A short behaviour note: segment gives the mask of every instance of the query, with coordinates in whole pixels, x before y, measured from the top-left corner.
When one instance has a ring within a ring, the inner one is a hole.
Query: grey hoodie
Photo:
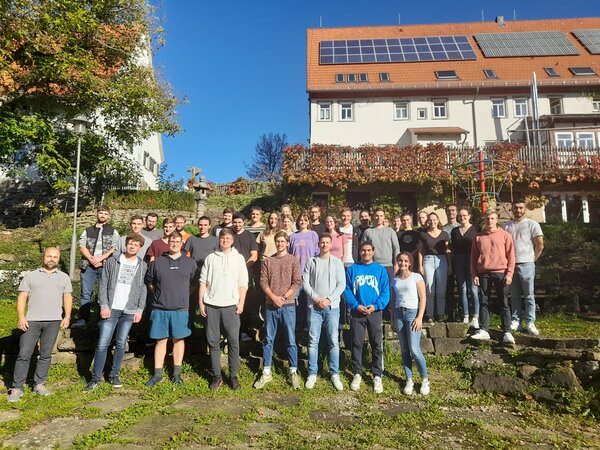
[[[106,260],[103,266],[103,270],[98,292],[99,304],[101,309],[111,309],[120,268],[120,258],[121,254],[117,254]],[[124,310],[124,314],[131,314],[142,313],[145,307],[147,290],[144,280],[147,268],[146,263],[139,257],[137,257],[137,266],[131,286],[128,300]]]

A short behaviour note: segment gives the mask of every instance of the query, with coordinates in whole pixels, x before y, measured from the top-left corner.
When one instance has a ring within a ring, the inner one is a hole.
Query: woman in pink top
[[[325,220],[326,231],[330,233],[332,237],[331,244],[331,249],[330,251],[332,255],[342,260],[343,263],[345,263],[347,259],[347,248],[348,236],[342,233],[339,228],[339,222],[332,216],[327,216]]]

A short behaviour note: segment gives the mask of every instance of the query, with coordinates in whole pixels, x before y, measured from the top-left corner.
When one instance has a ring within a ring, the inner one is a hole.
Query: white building
[[[563,152],[575,147],[597,152],[600,145],[600,18],[519,21],[509,22],[498,16],[496,22],[307,29],[307,91],[309,95],[310,144],[329,144],[356,147],[363,145],[406,145],[441,141],[451,146],[481,147],[498,142],[520,142],[532,147],[545,146],[540,151]],[[571,221],[571,212],[584,222],[590,221],[590,214],[600,220],[600,196],[590,194],[587,187],[572,185],[545,192],[551,200],[547,210],[559,208],[558,216]],[[354,190],[364,197],[366,190],[354,185]],[[532,88],[535,73],[537,89]]]
[[[435,141],[476,146],[505,141],[527,141],[525,118],[532,115],[531,87],[533,74],[537,77],[540,127],[564,128],[560,131],[541,132],[539,144],[600,146],[600,56],[596,42],[600,42],[600,18],[486,23],[472,23],[320,29],[309,29],[307,40],[307,89],[310,101],[310,143],[334,144],[356,146],[364,144],[393,144],[404,145]],[[547,120],[564,115],[567,120]],[[529,132],[530,140],[537,136]]]

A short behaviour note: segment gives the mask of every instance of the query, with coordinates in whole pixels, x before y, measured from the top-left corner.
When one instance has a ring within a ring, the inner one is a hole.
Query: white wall
[[[508,140],[509,136],[507,129],[514,129],[523,123],[523,118],[515,115],[515,99],[525,97],[520,95],[479,96],[475,101],[475,112],[477,132],[477,144],[474,140],[472,104],[472,98],[455,97],[398,97],[394,98],[360,99],[354,101],[353,121],[340,121],[340,100],[333,98],[329,100],[311,100],[310,112],[311,116],[311,143],[331,144],[355,146],[366,144],[382,145],[388,144],[408,145],[417,141],[406,129],[429,127],[459,127],[469,131],[465,145],[482,145],[486,143]],[[591,97],[576,94],[561,94],[563,101],[563,113],[569,114],[593,113]],[[447,119],[433,119],[433,100],[447,98]],[[409,101],[409,118],[405,120],[394,120],[394,105],[395,101]],[[318,103],[332,102],[332,121],[318,121],[319,111]],[[505,99],[505,118],[492,118],[492,99]],[[550,114],[549,96],[545,95],[539,98],[539,115]],[[427,108],[427,119],[417,119],[418,108]],[[436,138],[428,137],[433,141],[448,141],[448,136],[440,136]],[[528,111],[531,112],[531,102],[528,102]]]

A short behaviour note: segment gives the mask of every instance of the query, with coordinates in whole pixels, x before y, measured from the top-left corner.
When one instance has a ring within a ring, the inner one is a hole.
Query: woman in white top
[[[408,252],[401,252],[396,259],[398,269],[392,283],[396,294],[396,301],[393,319],[401,347],[403,368],[407,379],[403,392],[406,395],[412,395],[414,391],[414,386],[412,370],[412,364],[414,360],[422,380],[420,392],[423,396],[429,394],[430,388],[425,359],[420,347],[423,317],[425,311],[426,297],[425,282],[420,274],[411,271],[414,263],[413,256]]]

